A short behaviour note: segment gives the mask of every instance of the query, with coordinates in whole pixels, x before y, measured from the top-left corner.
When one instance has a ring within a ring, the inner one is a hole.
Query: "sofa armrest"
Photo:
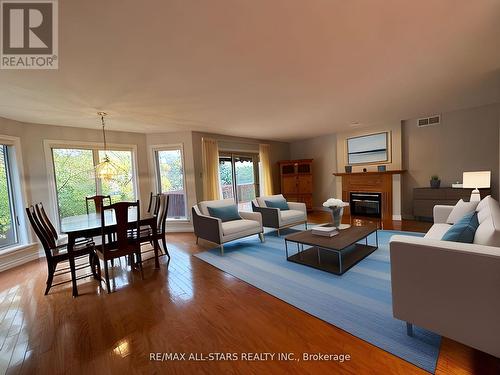
[[[306,204],[301,202],[287,202],[289,207],[291,210],[295,210],[302,211],[307,215],[307,211]]]
[[[500,356],[500,326],[497,321],[500,314],[500,300],[499,296],[500,284],[500,248],[480,245],[428,239],[419,237],[395,235],[391,238],[390,247],[393,317],[412,323],[496,356]]]
[[[259,223],[262,228],[262,216],[260,212],[256,212],[240,211],[239,213],[242,218],[247,220],[251,220],[259,222]]]
[[[449,205],[435,205],[433,209],[433,215],[434,223],[446,223],[447,219],[454,207],[455,206]]]
[[[222,221],[221,219],[201,214],[197,207],[192,207],[193,224],[195,235],[200,238],[219,244],[223,243],[222,242]]]
[[[261,214],[262,219],[262,223],[264,227],[279,228],[280,224],[280,210],[277,208],[260,207],[252,202],[252,209],[253,211]]]

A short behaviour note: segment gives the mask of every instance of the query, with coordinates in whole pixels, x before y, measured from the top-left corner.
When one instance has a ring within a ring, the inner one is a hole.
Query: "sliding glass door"
[[[258,179],[258,156],[253,154],[239,155],[241,154],[228,154],[222,153],[219,158],[219,170],[222,195],[223,199],[233,198],[241,210],[251,210],[251,200],[255,199],[259,190]]]

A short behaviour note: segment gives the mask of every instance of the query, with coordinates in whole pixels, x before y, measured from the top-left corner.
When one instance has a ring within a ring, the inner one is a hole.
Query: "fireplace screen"
[[[350,192],[350,207],[351,215],[358,216],[381,217],[381,193],[363,192]]]

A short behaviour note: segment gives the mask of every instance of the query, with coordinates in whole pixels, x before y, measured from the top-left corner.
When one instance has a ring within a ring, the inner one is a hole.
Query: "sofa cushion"
[[[283,211],[288,210],[289,210],[289,208],[288,204],[285,199],[265,199],[265,203],[267,207],[272,208],[278,208]]]
[[[218,200],[208,201],[203,201],[199,203],[198,202],[198,207],[202,215],[210,216],[210,214],[208,210],[208,207],[221,207],[225,206],[234,205],[235,201],[231,198],[227,198],[229,199]]]
[[[500,247],[500,207],[498,202],[489,196],[482,200],[478,206],[477,215],[478,213],[479,226],[476,231],[474,239],[474,243],[489,246]]]
[[[429,230],[425,235],[424,237],[430,239],[436,240],[440,240],[446,232],[450,229],[452,225],[451,224],[441,223],[437,223],[432,225],[432,226]]]
[[[446,221],[449,224],[453,224],[457,222],[465,216],[465,215],[475,211],[477,207],[479,202],[476,201],[468,202],[463,201],[463,199],[460,199],[455,205],[452,210]]]
[[[465,243],[472,243],[474,239],[475,233],[479,225],[477,217],[477,213],[475,211],[465,215],[464,217],[454,224],[452,226],[444,235],[441,240],[447,241],[451,241]]]
[[[240,219],[242,220],[236,220],[224,222],[220,225],[222,225],[223,236],[227,236],[248,231],[256,230],[260,231],[261,227],[259,222],[252,220]]]
[[[284,211],[280,211],[280,225],[282,226],[305,221],[306,219],[306,215],[303,211],[295,210],[286,210]]]
[[[281,199],[285,200],[284,196],[281,194],[276,194],[278,195],[274,195],[257,197],[256,200],[260,208],[261,207],[267,207],[265,200]]]
[[[238,211],[238,207],[234,204],[232,205],[217,207],[212,207],[208,206],[207,208],[209,212],[210,216],[214,217],[219,218],[224,222],[232,221],[236,220],[240,220],[241,218]]]

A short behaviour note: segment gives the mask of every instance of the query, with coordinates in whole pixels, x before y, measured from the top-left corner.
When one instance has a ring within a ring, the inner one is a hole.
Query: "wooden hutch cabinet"
[[[313,159],[304,159],[300,160],[286,160],[278,162],[280,171],[281,192],[288,201],[305,203],[308,210],[312,210],[313,206],[313,202],[312,195],[313,191],[312,170],[312,165]]]

